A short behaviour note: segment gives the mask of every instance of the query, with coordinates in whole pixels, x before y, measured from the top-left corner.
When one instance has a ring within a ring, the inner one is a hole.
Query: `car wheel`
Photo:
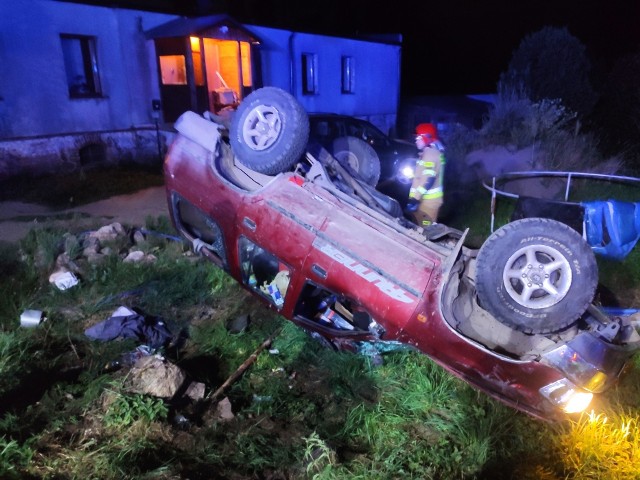
[[[274,87],[264,87],[249,94],[240,104],[231,121],[230,132],[230,142],[234,153],[241,163],[252,170],[269,175],[273,175],[290,169],[305,151],[309,134],[309,123],[307,114],[301,105],[293,96],[281,89]]]
[[[332,147],[332,154],[338,161],[342,165],[358,173],[363,180],[368,184],[374,186],[379,182],[381,168],[379,158],[375,150],[366,142],[358,138],[350,136],[337,137],[333,142]]]
[[[593,299],[598,281],[597,264],[592,250],[578,233],[563,223],[543,218],[526,218],[505,225],[492,234],[478,252],[476,268],[476,287],[480,305],[491,313],[502,323],[517,330],[531,334],[556,332],[571,326],[585,311]]]

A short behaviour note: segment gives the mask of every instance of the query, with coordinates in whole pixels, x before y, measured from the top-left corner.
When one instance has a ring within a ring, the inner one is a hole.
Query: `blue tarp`
[[[581,203],[585,211],[584,219],[586,240],[595,253],[607,258],[618,260],[624,259],[635,246],[640,236],[640,203],[635,203],[612,200]]]

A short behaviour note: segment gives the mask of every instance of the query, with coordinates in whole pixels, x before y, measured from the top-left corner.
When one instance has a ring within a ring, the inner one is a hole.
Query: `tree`
[[[617,59],[605,82],[602,95],[594,110],[592,117],[593,128],[608,151],[614,153],[621,153],[630,159],[634,159],[636,164],[640,163],[640,52],[625,55]]]
[[[546,99],[560,99],[565,106],[582,116],[589,113],[597,101],[597,95],[590,82],[591,63],[587,56],[585,46],[565,28],[545,27],[538,31],[525,37],[513,54],[507,71],[500,76],[501,89],[524,90],[531,100],[535,102]]]

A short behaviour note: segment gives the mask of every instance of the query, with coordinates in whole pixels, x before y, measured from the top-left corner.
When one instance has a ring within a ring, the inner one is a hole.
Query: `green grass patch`
[[[55,208],[68,208],[93,202],[116,195],[129,194],[145,188],[160,186],[164,184],[163,176],[160,167],[125,166],[116,168],[83,170],[65,175],[50,175],[37,177],[29,176],[22,176],[12,177],[0,183],[0,201],[12,200],[45,205]]]
[[[0,475],[4,478],[93,478],[116,479],[172,478],[210,478],[214,471],[235,478],[387,479],[392,478],[634,478],[640,368],[636,360],[618,385],[595,405],[608,419],[584,417],[560,426],[535,421],[496,402],[457,379],[423,355],[408,350],[385,354],[380,366],[369,357],[329,350],[244,291],[225,273],[187,252],[183,244],[161,236],[150,236],[138,248],[157,257],[155,263],[123,264],[120,245],[114,242],[111,253],[96,265],[81,262],[80,234],[44,229],[32,233],[18,246],[0,246],[0,263],[9,274],[1,278],[0,336]],[[216,403],[179,402],[130,393],[126,389],[127,368],[113,372],[104,367],[136,347],[137,341],[92,342],[84,334],[84,329],[107,318],[119,304],[165,319],[175,332],[186,331],[186,342],[180,350],[161,352],[206,386],[208,394],[219,387],[274,331],[276,339],[223,394],[229,402],[234,417],[224,421],[216,416]],[[61,249],[69,251],[81,270],[79,286],[61,292],[48,283],[48,275]],[[601,266],[613,290],[619,282],[637,283],[634,267]],[[48,320],[36,329],[24,329],[17,326],[21,310],[35,307],[47,312]],[[172,230],[165,218],[147,220],[147,229],[172,235]],[[234,334],[226,326],[244,314],[250,318],[246,329]],[[186,428],[174,422],[179,413],[189,420]],[[481,218],[474,227],[486,235]],[[609,451],[611,460],[596,460]]]

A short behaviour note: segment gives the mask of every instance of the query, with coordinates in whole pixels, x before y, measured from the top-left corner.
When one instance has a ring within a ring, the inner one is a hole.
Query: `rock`
[[[132,251],[128,253],[128,255],[122,260],[126,263],[136,263],[141,262],[143,261],[145,257],[145,253],[141,251]]]
[[[232,407],[228,397],[224,397],[221,401],[218,402],[215,413],[215,418],[221,421],[229,421],[235,418],[235,417],[232,411]]]
[[[67,270],[78,274],[81,270],[79,266],[70,258],[69,254],[65,250],[65,252],[59,255],[56,259],[56,270]]]
[[[147,254],[144,259],[143,261],[146,263],[154,263],[157,261],[157,257],[155,255],[151,254]]]
[[[157,356],[149,356],[138,359],[130,371],[127,382],[127,390],[134,393],[146,394],[162,398],[170,398],[174,396],[185,380],[186,374],[177,366],[168,362]]]
[[[83,243],[84,248],[83,251],[83,256],[87,257],[100,251],[100,245],[99,240],[95,237],[88,236]]]
[[[129,263],[153,263],[157,261],[157,257],[152,254],[145,254],[143,251],[134,250],[129,252],[123,261]]]
[[[202,400],[205,395],[205,384],[200,382],[191,382],[184,395],[193,400]]]
[[[102,227],[97,230],[90,233],[89,237],[97,239],[100,243],[107,241],[113,241],[119,236],[125,235],[126,233],[124,229],[120,223],[114,222],[114,223]]]
[[[136,230],[133,235],[133,243],[137,245],[145,242],[146,240],[145,236],[144,235],[140,230]]]

